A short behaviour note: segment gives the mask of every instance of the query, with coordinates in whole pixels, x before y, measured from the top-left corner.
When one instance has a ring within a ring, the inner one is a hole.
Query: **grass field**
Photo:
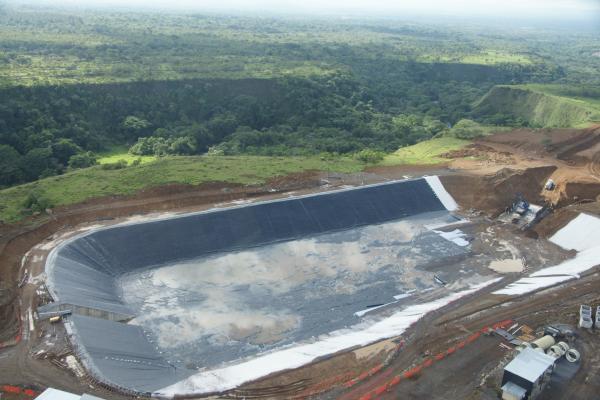
[[[528,65],[533,64],[532,60],[528,57],[524,55],[513,53],[509,53],[490,50],[478,54],[466,55],[461,59],[461,63],[472,64],[493,65],[507,63],[513,64]]]
[[[506,114],[521,118],[534,127],[549,127],[553,128],[568,127],[574,127],[578,128],[585,127],[594,122],[600,121],[600,94],[596,88],[579,88],[567,85],[533,85],[499,85],[492,88],[474,107],[475,111],[482,110],[488,114]]]
[[[270,178],[308,170],[317,170],[341,172],[357,172],[364,168],[364,164],[351,158],[341,158],[326,160],[316,157],[264,157],[242,156],[232,157],[212,156],[197,156],[193,157],[175,157],[163,158],[137,166],[132,166],[117,170],[105,170],[98,166],[74,171],[61,175],[6,189],[0,191],[0,220],[7,222],[16,222],[24,217],[23,204],[30,193],[35,192],[48,199],[53,206],[69,205],[91,198],[110,195],[123,195],[132,194],[143,188],[175,183],[195,185],[207,182],[224,182],[244,184],[262,183]]]
[[[31,183],[0,190],[0,220],[11,223],[18,221],[27,215],[23,205],[30,193],[36,193],[47,199],[53,207],[75,204],[91,198],[113,195],[127,195],[132,194],[144,188],[159,186],[172,183],[195,185],[208,182],[222,182],[242,184],[260,184],[273,177],[311,170],[351,173],[363,170],[367,165],[351,157],[340,157],[329,159],[317,157],[204,156],[185,157],[145,158],[142,164],[116,170],[106,170],[99,166],[72,171],[63,175],[46,178]],[[434,164],[446,161],[438,156],[450,150],[458,149],[466,145],[469,141],[448,137],[442,137],[406,147],[386,156],[380,164],[386,166],[404,164]],[[116,148],[99,160],[103,163],[113,162],[123,159],[130,161],[138,157],[127,159],[121,149]]]
[[[482,52],[465,54],[422,54],[417,57],[418,61],[430,63],[430,62],[451,63],[473,64],[495,66],[493,65],[504,64],[533,65],[534,61],[527,56],[521,54],[515,53],[502,52],[493,50],[487,50]]]
[[[573,85],[547,84],[524,84],[516,86],[518,87],[525,88],[533,91],[556,96],[567,98],[584,103],[589,106],[596,108],[600,110],[600,87],[595,87],[589,86],[585,87]]]
[[[409,147],[402,148],[395,152],[386,156],[381,164],[384,165],[411,164],[435,164],[448,161],[438,156],[444,153],[461,148],[471,142],[451,137],[442,137],[425,141]]]

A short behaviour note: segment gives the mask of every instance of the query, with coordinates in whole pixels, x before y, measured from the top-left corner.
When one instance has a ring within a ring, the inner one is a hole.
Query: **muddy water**
[[[175,264],[125,276],[120,280],[125,300],[139,315],[130,323],[142,325],[158,348],[174,362],[180,362],[189,367],[212,366],[279,346],[307,339],[355,324],[362,320],[353,314],[370,306],[394,301],[393,296],[415,289],[419,291],[432,286],[434,271],[420,268],[435,262],[469,252],[427,229],[423,225],[448,222],[452,218],[446,213],[433,213],[410,219],[287,242]]]

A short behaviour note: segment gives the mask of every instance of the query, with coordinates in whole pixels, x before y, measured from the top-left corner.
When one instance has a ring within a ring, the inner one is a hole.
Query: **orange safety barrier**
[[[480,337],[480,332],[478,332],[468,337],[466,341],[469,343],[470,343],[476,340]]]
[[[491,327],[485,327],[474,334],[470,335],[465,341],[458,342],[456,346],[451,347],[444,352],[437,354],[434,359],[430,358],[424,360],[421,364],[406,371],[401,375],[394,376],[392,379],[385,384],[370,391],[359,399],[361,400],[371,400],[375,396],[379,396],[401,382],[403,378],[409,379],[415,376],[421,372],[423,368],[429,368],[435,361],[439,361],[465,347],[467,343],[471,343],[479,338],[481,334],[489,331]],[[514,321],[510,320],[505,320],[493,325],[494,329],[507,327]],[[372,371],[377,369],[377,367],[370,370]]]
[[[387,385],[388,389],[400,383],[401,379],[401,377],[400,376],[396,376],[390,380]]]
[[[6,392],[4,393],[9,393],[20,394],[21,392],[21,388],[19,387],[9,385],[5,385],[3,386],[2,387],[2,391]]]
[[[295,394],[294,398],[299,399],[307,398],[318,394],[322,392],[330,389],[340,384],[343,384],[353,377],[355,375],[350,372],[345,374],[339,375],[320,382],[305,389],[296,395]]]
[[[375,388],[374,394],[377,396],[383,394],[387,389],[387,385],[383,386],[382,386],[376,389]]]
[[[343,384],[344,387],[349,388],[357,384],[369,377],[376,374],[381,371],[384,367],[384,364],[380,364],[364,372],[355,378],[351,379],[344,383]],[[404,342],[402,342],[397,346],[396,351],[400,349],[403,346]]]
[[[380,371],[383,367],[383,364],[380,364],[370,370],[369,373],[371,375],[375,374]]]

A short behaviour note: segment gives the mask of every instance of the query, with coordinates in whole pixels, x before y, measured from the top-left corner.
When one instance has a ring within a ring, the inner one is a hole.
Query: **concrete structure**
[[[101,398],[89,395],[88,394],[78,395],[63,391],[51,388],[49,388],[39,395],[36,399],[41,400],[103,400]]]
[[[566,352],[565,356],[567,360],[568,361],[572,363],[579,361],[580,357],[581,357],[579,352],[575,349],[571,348]]]
[[[524,348],[504,369],[504,374],[502,380],[502,400],[535,400],[543,390],[550,379],[554,366],[555,358],[530,348]]]
[[[588,305],[581,305],[580,308],[580,312],[579,327],[582,328],[590,329],[594,326],[594,321],[592,315],[592,307]]]
[[[596,328],[600,328],[600,306],[598,306],[596,310],[596,314],[595,323]]]
[[[554,344],[555,346],[555,338],[549,335],[546,335],[532,342],[532,348],[535,348],[533,349],[539,348],[545,351],[552,347]]]
[[[592,307],[588,305],[581,305],[580,308],[580,314],[582,315],[586,315],[591,316],[592,312]]]
[[[547,354],[557,359],[558,359],[565,355],[567,351],[569,351],[570,347],[564,342],[558,342],[557,344],[551,347],[548,350]]]

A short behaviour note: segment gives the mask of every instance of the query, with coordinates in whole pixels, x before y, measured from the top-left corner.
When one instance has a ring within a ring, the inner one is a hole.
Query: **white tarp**
[[[434,230],[435,233],[437,233],[443,238],[449,241],[453,242],[459,246],[464,247],[469,245],[469,242],[465,239],[464,239],[467,235],[459,229],[454,230],[450,232],[446,232],[437,230]]]
[[[438,176],[426,176],[425,179],[436,195],[440,201],[448,211],[454,211],[458,209],[458,205],[453,198],[447,191],[440,180]]]
[[[565,227],[556,232],[549,240],[554,243],[568,250],[574,250],[581,251],[589,249],[593,247],[600,246],[600,218],[595,217],[587,214],[581,213],[581,214],[568,223]]]
[[[581,214],[550,238],[552,242],[566,249],[574,249],[580,251],[575,257],[555,266],[542,269],[509,285],[505,288],[494,292],[499,295],[519,295],[524,294],[576,278],[582,273],[600,264],[600,219],[586,214]]]
[[[201,372],[186,379],[156,392],[156,395],[171,397],[177,394],[198,394],[228,390],[250,381],[263,377],[277,371],[301,367],[322,356],[334,353],[357,346],[363,346],[384,339],[400,335],[413,324],[429,312],[440,308],[460,298],[475,292],[502,279],[498,278],[471,287],[466,290],[451,294],[443,298],[426,303],[413,305],[369,326],[365,323],[352,329],[341,330],[327,335],[313,343],[296,346],[264,355],[242,363],[211,371]]]

